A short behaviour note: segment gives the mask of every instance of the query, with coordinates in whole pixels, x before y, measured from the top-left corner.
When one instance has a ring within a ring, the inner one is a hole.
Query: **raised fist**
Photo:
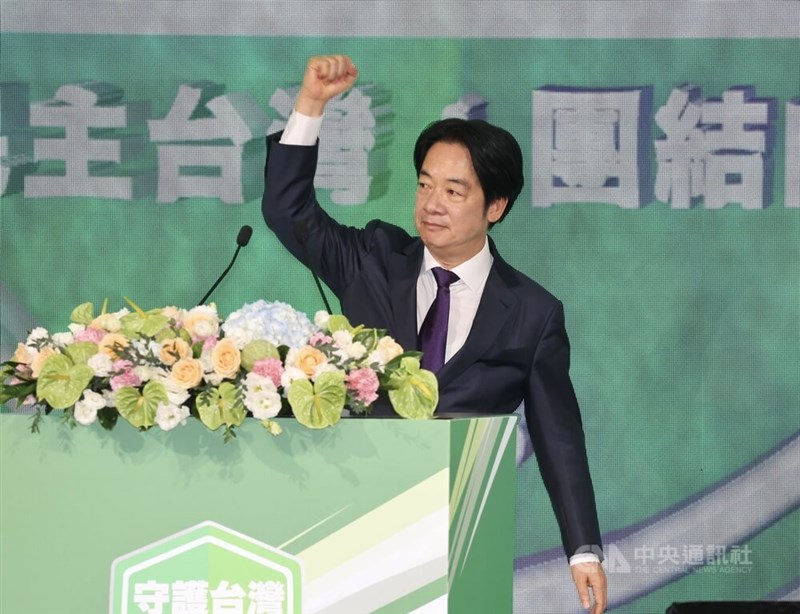
[[[326,102],[352,87],[358,77],[358,70],[348,56],[342,55],[331,55],[327,56],[314,56],[308,60],[301,88],[294,108],[300,113],[311,116],[317,116],[322,115]]]

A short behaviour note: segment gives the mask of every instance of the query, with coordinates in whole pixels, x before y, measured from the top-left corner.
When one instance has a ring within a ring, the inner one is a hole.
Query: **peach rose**
[[[198,359],[185,358],[177,361],[172,367],[170,376],[172,381],[181,388],[188,389],[198,386],[202,380],[203,374],[203,369],[202,364]]]
[[[31,372],[33,378],[38,378],[41,372],[41,370],[46,360],[51,356],[60,352],[51,347],[44,347],[39,352],[32,360],[30,364]]]
[[[121,348],[126,348],[129,344],[128,340],[122,333],[107,333],[99,343],[98,346],[99,350],[109,356],[113,360],[118,360],[120,357],[115,350]]]
[[[190,358],[192,355],[191,347],[182,338],[175,338],[171,339],[167,339],[162,342],[159,354],[160,360],[167,365],[172,365],[180,359]]]
[[[297,368],[298,368],[305,373],[307,377],[312,377],[319,366],[327,362],[325,355],[319,350],[311,346],[306,345],[297,352],[295,363]]]
[[[213,309],[206,307],[192,309],[183,320],[183,326],[192,337],[196,339],[204,339],[216,335],[219,329],[218,317]]]
[[[234,378],[240,369],[241,361],[241,353],[233,340],[226,338],[219,341],[214,347],[211,354],[211,362],[214,372],[225,378]]]
[[[387,363],[396,357],[403,353],[403,348],[391,337],[387,336],[380,339],[377,346],[377,351],[383,356],[384,356]]]
[[[18,343],[17,347],[11,359],[12,361],[27,365],[31,363],[34,357],[30,350],[26,345],[22,343]]]
[[[110,332],[117,332],[121,329],[121,324],[118,318],[114,314],[106,313],[98,316],[89,324],[89,328],[101,329]]]

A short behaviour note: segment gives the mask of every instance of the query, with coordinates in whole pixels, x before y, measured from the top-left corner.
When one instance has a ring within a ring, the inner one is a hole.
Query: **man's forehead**
[[[427,152],[420,169],[420,175],[464,185],[471,185],[474,181],[476,175],[468,149],[460,143],[436,142]]]

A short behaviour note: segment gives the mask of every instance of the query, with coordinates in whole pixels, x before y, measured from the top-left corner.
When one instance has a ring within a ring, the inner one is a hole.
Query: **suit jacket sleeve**
[[[580,412],[569,374],[569,343],[564,322],[563,305],[557,301],[549,315],[535,353],[528,384],[528,397],[525,401],[526,418],[540,470],[558,522],[565,551],[569,557],[585,546],[602,546]]]
[[[285,247],[301,262],[314,270],[337,295],[347,286],[348,280],[358,269],[360,256],[365,250],[365,232],[341,225],[324,211],[316,199],[313,183],[317,164],[318,146],[306,146],[284,145],[279,142],[280,133],[267,137],[267,160],[265,168],[265,188],[262,200],[262,213],[266,223]],[[302,225],[307,233],[303,246],[298,239],[297,230]]]

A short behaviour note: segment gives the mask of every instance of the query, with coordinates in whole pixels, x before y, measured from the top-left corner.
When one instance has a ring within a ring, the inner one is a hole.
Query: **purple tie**
[[[436,296],[423,322],[418,335],[418,347],[424,353],[421,362],[421,367],[434,372],[438,371],[444,363],[447,337],[450,302],[450,285],[460,279],[454,272],[439,267],[435,267],[431,269],[436,281],[438,288]]]

